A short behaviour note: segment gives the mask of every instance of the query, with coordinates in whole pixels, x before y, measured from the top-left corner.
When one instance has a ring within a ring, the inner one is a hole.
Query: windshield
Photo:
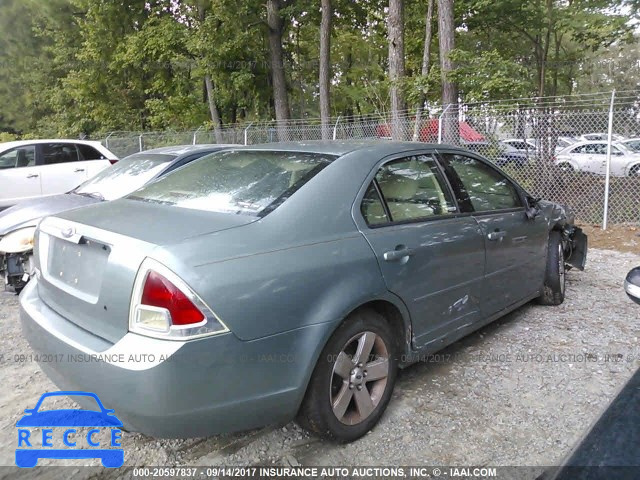
[[[232,213],[264,216],[282,203],[299,188],[335,158],[334,156],[312,153],[273,151],[241,150],[220,152],[203,157],[147,186],[127,198],[168,204],[186,208],[225,213]]]
[[[160,172],[176,157],[172,155],[150,154],[136,154],[125,158],[109,168],[103,170],[98,174],[76,188],[72,193],[83,195],[88,195],[105,200],[113,200],[124,196],[138,189]]]

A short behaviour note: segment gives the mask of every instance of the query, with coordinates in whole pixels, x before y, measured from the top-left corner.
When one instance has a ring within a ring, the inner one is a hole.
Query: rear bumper
[[[60,389],[95,392],[107,408],[112,408],[127,429],[157,437],[174,438],[195,437],[248,429],[290,420],[295,416],[320,351],[331,330],[331,324],[315,325],[252,341],[241,341],[231,333],[185,342],[159,340],[128,333],[115,345],[95,336],[63,318],[45,304],[37,295],[37,278],[27,285],[20,298],[20,316],[24,335],[41,360],[40,367]]]

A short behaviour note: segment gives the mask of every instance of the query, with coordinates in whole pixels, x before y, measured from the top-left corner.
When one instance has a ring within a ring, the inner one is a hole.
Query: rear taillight
[[[205,318],[204,314],[191,302],[187,296],[168,280],[154,270],[148,272],[144,285],[141,300],[141,307],[149,306],[166,309],[171,317],[171,323],[174,325],[190,325],[202,322]]]
[[[130,310],[130,331],[152,337],[179,340],[184,340],[229,331],[226,327],[216,316],[212,311],[177,275],[158,262],[147,258],[140,267],[135,281]]]
[[[110,164],[112,165],[118,162],[118,159],[109,159]]]

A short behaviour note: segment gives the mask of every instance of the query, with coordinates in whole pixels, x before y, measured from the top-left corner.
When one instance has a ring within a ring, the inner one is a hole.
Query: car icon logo
[[[99,458],[104,467],[115,468],[122,466],[124,462],[124,450],[120,446],[122,422],[114,415],[114,410],[106,409],[95,393],[76,391],[61,391],[43,394],[33,409],[25,409],[25,415],[15,424],[18,429],[18,446],[15,452],[15,462],[18,467],[28,468],[35,467],[39,459],[88,459]],[[61,396],[85,397],[89,403],[93,399],[99,408],[94,410],[82,409],[41,410],[41,406],[46,399]],[[109,448],[104,448],[97,436],[101,433],[107,433],[109,437]],[[81,433],[78,429],[88,429],[86,434]],[[54,428],[60,431],[61,435],[54,434]],[[89,448],[84,448],[81,443],[86,443]],[[39,429],[33,432],[31,428]]]
[[[68,227],[61,230],[62,237],[69,238],[73,236],[75,232],[75,229],[72,227]]]

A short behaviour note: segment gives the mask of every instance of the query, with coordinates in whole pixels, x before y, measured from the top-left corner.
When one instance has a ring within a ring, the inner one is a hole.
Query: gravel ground
[[[640,309],[627,299],[621,283],[628,270],[640,264],[640,255],[603,250],[591,250],[587,272],[570,271],[568,275],[567,300],[560,307],[544,307],[530,304],[418,364],[401,372],[392,400],[379,425],[362,439],[349,445],[333,445],[306,433],[293,423],[242,433],[201,439],[160,441],[136,433],[124,433],[125,465],[379,465],[502,465],[535,466],[556,464],[561,460],[640,364]],[[0,321],[3,327],[0,375],[0,465],[13,465],[16,442],[15,424],[25,408],[32,407],[43,392],[57,390],[35,363],[18,357],[31,352],[20,332],[16,295],[0,292]],[[85,476],[81,468],[64,476],[78,478]],[[117,477],[118,473],[111,470],[108,475]]]

